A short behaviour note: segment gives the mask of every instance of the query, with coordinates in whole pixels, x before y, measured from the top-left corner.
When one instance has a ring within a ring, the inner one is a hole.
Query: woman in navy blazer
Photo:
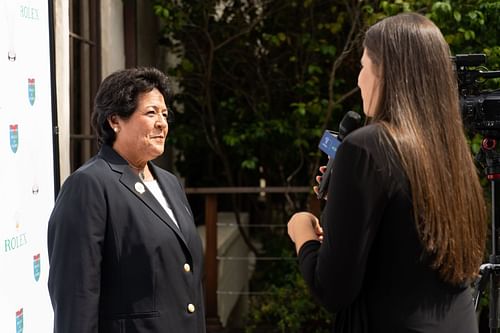
[[[170,97],[167,77],[156,68],[137,68],[118,71],[107,77],[101,84],[96,97],[92,119],[101,149],[98,154],[67,178],[59,193],[49,221],[48,244],[50,267],[48,286],[54,311],[54,333],[126,332],[205,332],[202,280],[203,264],[203,249],[195,227],[191,210],[181,185],[174,175],[154,165],[151,161],[163,153],[168,130],[169,111],[166,104]]]

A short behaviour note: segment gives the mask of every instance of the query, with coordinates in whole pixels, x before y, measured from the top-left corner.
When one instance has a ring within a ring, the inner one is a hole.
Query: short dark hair
[[[108,116],[115,115],[127,120],[136,110],[139,95],[151,91],[155,88],[162,94],[167,105],[171,99],[170,83],[167,76],[161,71],[152,67],[138,67],[126,69],[116,71],[105,78],[101,83],[97,92],[94,103],[94,109],[92,115],[92,125],[95,131],[97,138],[98,146],[105,144],[112,145],[117,136],[108,123]]]

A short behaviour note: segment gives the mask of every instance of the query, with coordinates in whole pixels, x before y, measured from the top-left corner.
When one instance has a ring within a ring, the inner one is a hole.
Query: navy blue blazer
[[[205,332],[204,297],[202,286],[203,250],[186,196],[177,178],[172,174],[149,162],[149,167],[163,192],[179,224],[178,228],[154,196],[129,167],[127,162],[109,146],[104,145],[98,154],[66,179],[58,196],[48,224],[48,247],[50,267],[48,286],[54,312],[54,333],[128,332]]]

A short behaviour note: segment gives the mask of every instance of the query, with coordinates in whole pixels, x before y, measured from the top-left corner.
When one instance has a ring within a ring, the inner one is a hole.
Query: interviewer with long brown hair
[[[326,205],[320,222],[314,215],[304,212],[294,214],[288,224],[288,232],[296,247],[301,271],[314,296],[329,309],[336,313],[335,332],[379,332],[472,333],[478,331],[471,293],[468,287],[477,275],[483,258],[487,217],[483,194],[471,153],[464,135],[459,105],[458,87],[449,48],[439,29],[426,17],[412,12],[387,18],[375,24],[366,32],[358,82],[363,100],[363,108],[369,124],[349,134],[338,149],[329,186]]]

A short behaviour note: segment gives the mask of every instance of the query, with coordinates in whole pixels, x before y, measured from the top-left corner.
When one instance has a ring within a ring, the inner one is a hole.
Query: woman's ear
[[[111,128],[118,126],[119,122],[118,124],[118,118],[116,114],[115,114],[108,116],[108,118],[107,119],[109,124]]]
[[[118,132],[119,131],[119,127],[118,116],[115,114],[108,116],[107,120],[109,125],[114,131],[114,132]]]

